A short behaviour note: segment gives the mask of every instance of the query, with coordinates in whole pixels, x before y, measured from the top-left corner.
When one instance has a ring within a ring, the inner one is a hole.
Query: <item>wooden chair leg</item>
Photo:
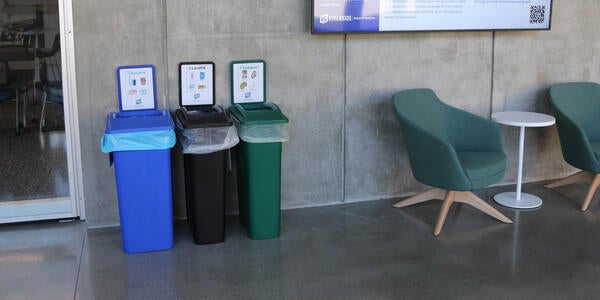
[[[394,207],[399,208],[409,206],[415,204],[438,199],[443,199],[447,191],[437,188],[433,188],[424,192],[400,201],[393,205]]]
[[[437,236],[439,235],[445,222],[449,209],[451,205],[454,201],[456,192],[454,191],[448,190],[450,191],[447,191],[444,199],[434,231],[434,235]]]
[[[594,174],[588,171],[581,171],[566,177],[554,182],[548,184],[543,187],[549,188],[553,188],[557,187],[571,184],[584,181],[589,182],[591,182],[594,177]]]
[[[455,201],[468,204],[489,215],[497,219],[502,222],[507,223],[513,223],[513,221],[508,218],[503,214],[499,211],[490,205],[485,201],[473,193],[469,191],[465,191],[459,193],[456,197]]]
[[[545,185],[546,188],[553,188],[561,186],[575,183],[580,182],[591,182],[590,186],[580,209],[581,211],[585,211],[588,209],[592,199],[596,191],[600,185],[600,173],[594,173],[587,171],[581,171],[579,172],[564,178],[552,183]]]
[[[594,175],[592,182],[588,190],[588,192],[584,201],[581,207],[581,211],[585,211],[587,210],[594,195],[597,189],[600,184],[600,173],[598,173]]]
[[[431,189],[398,202],[392,206],[399,208],[432,200],[439,200],[443,199],[443,202],[434,231],[434,235],[437,236],[440,234],[445,222],[450,207],[453,202],[459,202],[468,204],[489,215],[505,223],[513,223],[511,220],[476,195],[469,191],[456,191],[448,190],[448,191],[437,188],[433,188]],[[600,179],[598,181],[600,185]]]

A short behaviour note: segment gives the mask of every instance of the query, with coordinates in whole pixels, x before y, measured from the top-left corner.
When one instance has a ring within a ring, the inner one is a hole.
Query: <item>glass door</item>
[[[70,117],[69,76],[65,76],[66,57],[64,17],[61,10],[64,6],[63,0],[2,0],[0,4],[0,153],[3,157],[0,161],[0,223],[52,219],[69,218],[78,216],[74,181],[72,124]]]

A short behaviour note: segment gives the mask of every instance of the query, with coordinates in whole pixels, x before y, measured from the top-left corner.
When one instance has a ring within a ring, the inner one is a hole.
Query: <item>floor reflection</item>
[[[0,131],[0,152],[4,156],[0,161],[0,198],[0,202],[19,200],[25,200],[68,197],[69,194],[65,135],[64,131],[38,133],[28,132],[16,137],[13,131]]]
[[[5,0],[0,3],[0,152],[0,202],[60,198],[69,196],[62,88],[61,47],[59,29],[59,4],[57,0]]]
[[[432,230],[442,201],[436,201],[399,209],[391,207],[398,199],[288,210],[282,211],[281,236],[275,239],[251,240],[237,216],[227,216],[225,243],[196,246],[185,222],[175,223],[175,246],[169,250],[125,255],[122,249],[121,232],[118,227],[85,230],[86,222],[63,224],[38,223],[0,226],[0,299],[298,299],[595,299],[598,289],[597,279],[600,275],[600,225],[600,197],[595,197],[588,211],[581,212],[575,202],[580,204],[588,187],[574,185],[551,189],[544,189],[545,182],[524,184],[524,190],[543,198],[544,204],[537,210],[517,210],[498,206],[490,198],[497,193],[514,190],[514,185],[493,187],[478,192],[479,196],[516,222],[504,224],[467,205],[454,205],[440,237],[433,237]]]

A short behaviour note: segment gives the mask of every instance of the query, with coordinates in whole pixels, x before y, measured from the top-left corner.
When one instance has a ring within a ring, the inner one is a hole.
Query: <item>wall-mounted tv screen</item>
[[[312,0],[313,15],[312,30],[313,34],[330,33],[373,32],[422,31],[493,30],[549,30],[550,26],[552,0]]]

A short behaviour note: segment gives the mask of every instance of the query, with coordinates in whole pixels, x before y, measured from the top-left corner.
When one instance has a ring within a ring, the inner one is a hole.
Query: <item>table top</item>
[[[555,117],[545,114],[533,112],[519,111],[505,111],[503,112],[496,112],[491,115],[492,120],[500,124],[513,126],[534,127],[541,127],[550,126],[555,123]]]

